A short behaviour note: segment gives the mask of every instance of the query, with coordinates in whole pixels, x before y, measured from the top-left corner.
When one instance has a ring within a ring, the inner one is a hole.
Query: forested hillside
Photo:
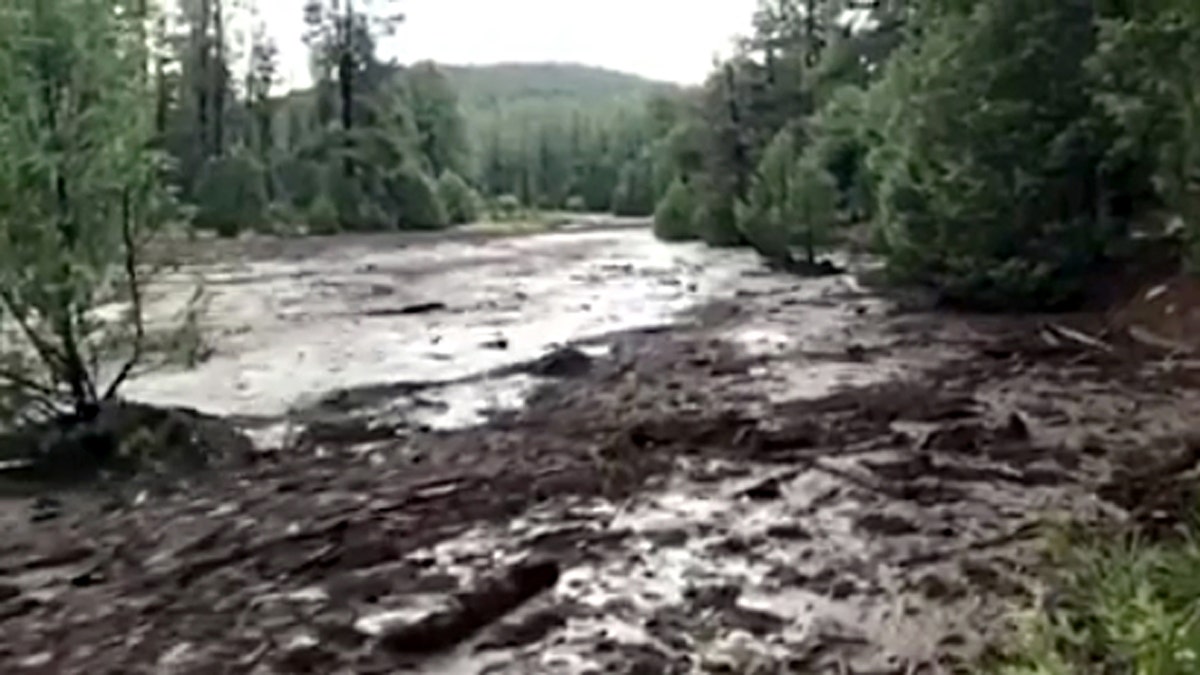
[[[280,76],[279,50],[266,29],[267,16],[279,8],[260,6],[255,14],[224,0],[180,0],[166,4],[147,30],[152,96],[146,103],[162,147],[172,160],[172,180],[183,203],[192,207],[195,226],[225,235],[260,229],[326,233],[345,230],[424,229],[474,221],[486,209],[500,217],[532,208],[609,211],[625,165],[644,145],[647,135],[645,97],[671,88],[628,75],[578,65],[544,64],[444,68],[430,62],[404,66],[386,62],[378,55],[377,43],[401,30],[402,23],[388,3],[354,5],[315,1],[293,11],[304,13],[314,86],[289,92]],[[247,41],[238,40],[233,25],[253,25]],[[649,214],[652,200],[647,196],[634,210]]]
[[[638,100],[649,94],[674,89],[672,85],[652,81],[638,76],[585,65],[565,63],[507,63],[503,64],[472,66],[443,65],[442,68],[459,94],[464,107],[470,110],[530,99],[538,100],[557,99],[575,105],[587,105],[611,102],[615,99]]]
[[[548,64],[507,64],[477,67],[442,67],[460,98],[473,156],[472,178],[487,195],[513,195],[523,204],[539,208],[618,212],[629,215],[649,215],[653,207],[652,196],[633,204],[630,194],[635,177],[626,169],[642,150],[653,133],[646,113],[647,99],[675,94],[677,88],[630,75],[580,65]],[[614,196],[622,177],[622,170],[626,170],[622,192]]]

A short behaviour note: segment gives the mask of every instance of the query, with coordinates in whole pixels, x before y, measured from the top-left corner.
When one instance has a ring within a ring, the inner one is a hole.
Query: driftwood
[[[1094,350],[1111,353],[1115,350],[1112,346],[1096,338],[1080,331],[1056,324],[1047,324],[1043,329],[1043,334],[1053,339],[1069,341]]]
[[[412,623],[403,623],[386,628],[380,638],[381,644],[390,652],[402,654],[427,654],[447,649],[466,640],[481,629],[517,608],[539,593],[554,586],[559,577],[559,566],[551,561],[532,561],[519,563],[484,581],[477,587],[460,594],[441,611],[436,611]]]

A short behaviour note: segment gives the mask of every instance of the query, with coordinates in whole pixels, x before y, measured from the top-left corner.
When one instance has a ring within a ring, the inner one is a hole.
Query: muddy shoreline
[[[408,316],[389,327],[400,341],[440,320],[438,331],[472,347],[454,358],[472,362],[482,351],[515,351],[474,370],[450,368],[432,379],[390,363],[402,376],[329,387],[286,413],[309,430],[286,448],[269,448],[183,486],[131,494],[67,496],[57,518],[34,519],[32,501],[7,504],[0,548],[0,669],[5,672],[622,673],[932,673],[966,671],[1004,638],[1012,601],[1034,601],[1042,524],[1049,519],[1095,522],[1157,517],[1170,508],[1172,460],[1190,452],[1185,435],[1200,406],[1189,364],[1148,360],[1063,338],[1056,325],[1095,335],[1097,316],[992,318],[907,312],[845,277],[806,281],[767,273],[747,259],[713,259],[614,233],[528,243],[470,278],[510,296],[523,284],[549,296],[511,315],[475,314],[517,344],[525,313],[579,304],[575,289],[615,286],[614,312],[647,287],[666,289],[661,307],[612,320],[579,321],[550,341],[527,340],[529,353],[483,345],[477,328],[447,316]],[[456,397],[478,398],[482,387],[519,394],[460,417],[443,415]],[[543,358],[568,343],[584,356],[574,367],[545,369]],[[514,272],[532,251],[566,276]],[[448,298],[465,322],[494,295],[471,304]],[[224,346],[254,354],[254,338]],[[159,381],[143,391],[173,390]]]

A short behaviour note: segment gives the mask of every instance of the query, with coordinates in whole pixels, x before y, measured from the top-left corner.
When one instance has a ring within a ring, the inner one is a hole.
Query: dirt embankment
[[[397,407],[355,406],[354,389],[314,412],[326,431],[289,450],[255,453],[192,486],[150,494],[63,498],[53,518],[38,517],[45,504],[15,503],[5,518],[0,554],[0,671],[37,673],[160,672],[459,673],[934,673],[960,671],[1003,636],[1010,600],[1031,598],[1040,524],[1054,514],[1077,520],[1136,518],[1167,525],[1185,486],[1174,478],[1195,466],[1195,448],[1182,440],[1200,408],[1188,362],[1133,358],[1092,337],[1101,334],[1088,317],[1006,319],[898,313],[845,278],[801,283],[745,275],[723,300],[697,308],[673,329],[627,330],[586,341],[558,369],[550,359],[521,366],[541,383],[525,405],[477,427],[437,432],[396,416]],[[422,392],[402,387],[356,392],[375,404],[380,393],[410,402]]]

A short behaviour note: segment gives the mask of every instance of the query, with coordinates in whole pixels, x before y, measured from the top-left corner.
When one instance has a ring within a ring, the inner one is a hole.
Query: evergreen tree
[[[657,237],[666,241],[682,241],[696,238],[697,234],[692,227],[696,208],[696,204],[691,188],[680,179],[672,184],[656,210],[654,220],[654,230]]]
[[[163,185],[163,161],[154,146],[157,135],[147,27],[153,18],[145,1],[91,0],[9,0],[0,11],[0,308],[4,320],[16,326],[25,344],[6,343],[0,364],[0,395],[15,413],[71,411],[78,418],[90,418],[104,400],[113,398],[141,357],[144,340],[141,251],[147,241],[172,215],[170,198]],[[92,310],[123,295],[132,302],[128,316],[116,322],[102,321]],[[101,382],[98,363],[124,363],[108,382]]]
[[[467,183],[461,176],[450,171],[445,171],[438,180],[437,192],[439,199],[445,208],[449,223],[460,225],[475,222],[478,218],[479,205],[480,197]]]

